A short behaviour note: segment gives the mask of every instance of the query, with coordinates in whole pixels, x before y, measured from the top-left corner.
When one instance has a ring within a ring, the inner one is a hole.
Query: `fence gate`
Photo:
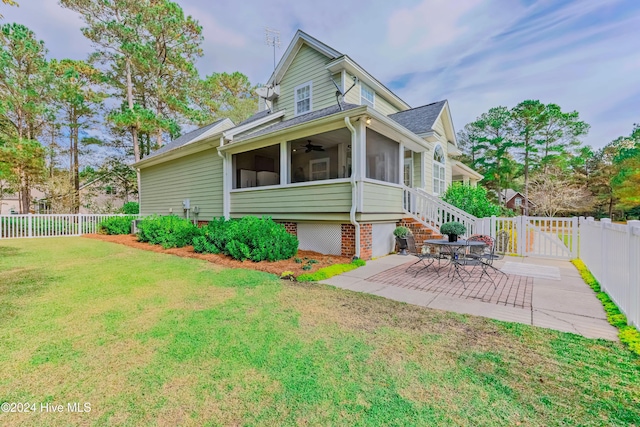
[[[528,256],[563,259],[572,259],[578,257],[578,218],[570,218],[536,217],[520,216],[512,218],[493,217],[478,219],[477,224],[477,233],[491,235],[496,241],[497,247],[509,254],[524,256]]]

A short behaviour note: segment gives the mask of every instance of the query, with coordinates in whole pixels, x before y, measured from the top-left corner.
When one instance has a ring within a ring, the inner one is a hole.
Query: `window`
[[[274,145],[258,149],[232,155],[233,171],[232,184],[234,189],[274,185],[280,185],[280,145]]]
[[[399,152],[399,145],[394,141],[372,130],[367,128],[366,141],[366,177],[372,179],[398,184],[400,179]]]
[[[295,96],[295,115],[303,114],[311,111],[312,93],[312,82],[307,82],[303,84],[298,86],[294,88]]]
[[[329,167],[330,163],[329,157],[315,160],[310,160],[309,162],[310,180],[312,181],[329,179],[330,169]]]
[[[521,206],[522,204],[522,199],[520,198],[516,198],[514,202],[517,207]]]
[[[365,85],[366,84],[361,83],[361,105],[368,105],[372,107],[374,107],[375,101],[375,93],[372,89]]]
[[[445,167],[445,158],[444,153],[441,146],[439,145],[434,149],[433,172],[433,193],[436,195],[440,195],[444,194],[446,188]]]
[[[296,183],[347,178],[351,175],[351,133],[345,128],[308,136],[290,141],[289,146],[290,165],[289,182]]]

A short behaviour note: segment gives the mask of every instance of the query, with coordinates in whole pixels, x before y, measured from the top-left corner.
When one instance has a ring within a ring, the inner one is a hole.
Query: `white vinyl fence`
[[[563,259],[572,259],[578,257],[578,218],[534,217],[527,216],[509,217],[493,217],[487,218],[479,218],[476,222],[476,233],[489,235],[496,240],[500,248],[507,253],[516,255]]]
[[[15,238],[53,237],[64,236],[78,236],[84,234],[92,234],[97,233],[99,224],[106,219],[116,217],[137,217],[137,215],[113,214],[23,214],[21,215],[6,215],[0,216],[0,239]]]
[[[598,281],[603,291],[607,293],[626,316],[630,324],[640,328],[640,221],[630,221],[626,224],[613,224],[609,218],[596,221],[592,218],[581,219],[579,228],[580,234],[580,257],[587,267]]]

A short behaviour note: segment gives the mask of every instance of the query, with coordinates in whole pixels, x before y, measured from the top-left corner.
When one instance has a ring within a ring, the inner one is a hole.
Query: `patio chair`
[[[495,243],[491,248],[491,250],[487,252],[480,257],[483,262],[490,268],[494,271],[498,272],[506,277],[509,275],[492,265],[496,261],[502,260],[508,247],[509,240],[509,236],[507,232],[502,229],[498,234],[496,238]]]
[[[494,284],[494,288],[498,288],[494,279],[489,274],[487,270],[490,266],[485,257],[489,255],[485,250],[488,246],[481,247],[468,245],[470,242],[477,241],[486,241],[482,239],[471,239],[467,239],[467,245],[458,247],[453,250],[451,259],[452,265],[452,279],[457,276],[463,284],[464,289],[466,289],[467,285],[460,272],[464,271],[470,278],[472,273],[465,268],[471,266],[472,267],[471,272],[476,268],[480,268],[481,270],[479,281],[486,275],[489,280]],[[492,245],[490,249],[492,252],[496,245]],[[482,249],[482,253],[478,251]]]
[[[442,256],[437,247],[429,245],[425,245],[421,251],[417,250],[414,235],[407,235],[407,249],[410,255],[417,257],[419,259],[405,270],[407,272],[417,264],[422,263],[423,267],[417,271],[414,276],[415,278],[422,271],[431,266],[437,261],[439,263]],[[439,270],[434,267],[435,271],[439,277]]]
[[[483,242],[486,246],[481,247],[479,246],[469,246],[468,256],[474,257],[481,258],[493,250],[494,246],[494,240],[491,236],[485,235],[471,235],[467,240],[467,242]]]

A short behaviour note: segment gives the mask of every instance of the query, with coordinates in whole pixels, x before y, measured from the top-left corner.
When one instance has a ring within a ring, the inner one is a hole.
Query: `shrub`
[[[195,237],[200,234],[199,230],[190,220],[174,216],[152,216],[144,219],[138,223],[138,241],[161,245],[164,249],[175,247],[183,247],[192,244]]]
[[[139,203],[137,202],[128,202],[123,205],[121,209],[120,208],[121,213],[128,215],[135,215],[139,214],[140,209],[139,208]]]
[[[441,234],[450,235],[464,235],[467,231],[465,226],[459,222],[454,221],[450,222],[446,222],[440,226],[440,230]]]
[[[403,226],[399,226],[395,228],[393,233],[396,237],[401,238],[405,238],[409,235],[411,234],[411,230],[408,228]]]
[[[98,229],[98,234],[117,235],[126,235],[131,234],[131,222],[136,218],[132,216],[124,216],[122,217],[114,217],[106,219],[99,224]]]
[[[493,215],[500,216],[502,212],[501,208],[497,205],[493,203],[488,199],[486,190],[480,186],[475,187],[458,183],[453,183],[446,191],[442,197],[443,200],[468,213],[479,218],[489,217]]]
[[[353,270],[366,264],[365,260],[357,259],[351,263],[347,264],[336,264],[320,269],[313,273],[308,273],[298,276],[297,280],[301,282],[318,281],[327,279],[336,275],[341,274],[345,272]]]
[[[248,216],[240,219],[226,220],[222,218],[215,219],[202,229],[202,238],[194,242],[194,250],[198,252],[217,253],[222,253],[239,260],[249,259],[255,262],[266,260],[273,261],[291,258],[297,253],[298,245],[298,239],[287,232],[284,226],[275,222],[269,218],[260,218]]]

